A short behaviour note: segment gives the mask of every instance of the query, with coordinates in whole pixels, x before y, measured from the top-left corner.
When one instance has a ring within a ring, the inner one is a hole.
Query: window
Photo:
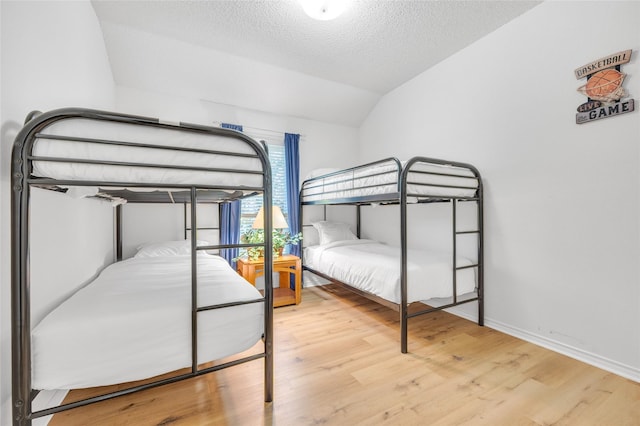
[[[272,173],[273,201],[273,205],[279,206],[288,221],[287,202],[287,191],[285,165],[285,150],[284,145],[274,144],[267,144],[269,159],[271,163]],[[242,199],[241,212],[240,235],[251,229],[254,220],[263,202],[262,194]]]

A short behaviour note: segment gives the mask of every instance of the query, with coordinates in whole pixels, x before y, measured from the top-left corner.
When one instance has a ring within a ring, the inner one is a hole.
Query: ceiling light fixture
[[[306,14],[312,18],[318,20],[331,20],[336,18],[345,11],[347,4],[347,0],[299,0]]]

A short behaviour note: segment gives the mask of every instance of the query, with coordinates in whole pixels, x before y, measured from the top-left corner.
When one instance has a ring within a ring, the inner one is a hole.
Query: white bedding
[[[358,169],[342,172],[310,182],[308,186],[303,188],[303,201],[309,201],[339,199],[393,193],[398,191],[398,182],[399,178],[398,167],[395,162],[389,161]],[[471,197],[475,195],[478,182],[472,172],[468,169],[457,167],[416,162],[411,168],[407,180],[407,194],[412,195]],[[436,185],[448,185],[449,187],[417,185],[417,183]],[[428,172],[440,174],[425,174],[416,172]],[[457,175],[459,176],[445,176],[441,174]],[[453,189],[449,186],[460,186]]]
[[[44,161],[34,161],[33,172],[34,176],[53,178],[61,180],[80,180],[106,182],[172,184],[215,186],[213,185],[258,187],[262,186],[262,175],[256,174],[217,172],[141,167],[129,167],[95,164],[74,164]],[[107,161],[119,161],[192,167],[253,170],[259,172],[263,169],[259,159],[214,154],[123,146],[38,138],[35,142],[33,152],[35,156],[85,159]],[[175,129],[145,126],[116,122],[97,121],[80,118],[74,118],[56,122],[44,129],[41,134],[141,143],[162,146],[184,147],[247,154],[256,154],[249,145],[238,139],[222,136]]]
[[[104,270],[97,279],[76,293],[41,321],[32,331],[33,369],[33,388],[38,389],[72,389],[106,385],[142,379],[191,366],[191,256],[172,256],[168,257],[137,257],[113,264]],[[262,336],[264,325],[264,303],[254,303],[198,313],[198,362],[202,363],[237,353],[252,347]],[[217,256],[198,254],[198,306],[261,298],[260,293],[231,269],[225,260]]]
[[[400,249],[374,241],[362,239],[363,240],[337,241],[326,245],[307,247],[304,252],[305,265],[337,280],[395,303],[400,303]],[[407,290],[408,302],[425,301],[435,298],[452,297],[452,254],[420,250],[409,250],[407,266],[408,273]],[[476,285],[475,267],[457,271],[457,295],[474,292]],[[458,256],[457,267],[471,265],[473,261]]]

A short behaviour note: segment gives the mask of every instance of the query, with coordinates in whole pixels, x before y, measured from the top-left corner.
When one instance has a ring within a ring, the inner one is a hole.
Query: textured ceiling
[[[130,53],[125,52],[128,40],[144,38],[147,49],[138,44],[137,51],[142,58],[148,55],[154,43],[162,45],[163,55],[172,55],[172,49],[195,50],[217,56],[218,60],[193,60],[192,67],[212,67],[208,76],[216,76],[220,67],[226,67],[231,74],[236,74],[235,66],[269,65],[269,70],[282,69],[284,80],[290,79],[292,71],[312,78],[309,84],[316,84],[318,79],[327,80],[325,90],[347,90],[359,99],[355,102],[364,110],[342,120],[343,124],[357,125],[379,97],[503,25],[539,3],[535,1],[454,1],[350,0],[346,13],[332,21],[316,21],[306,16],[297,0],[230,1],[117,1],[93,0],[94,9],[101,22],[116,82],[128,86],[141,79],[127,74],[133,72],[145,73],[143,60],[134,66],[122,65],[122,57],[135,61]],[[231,99],[218,99],[215,87],[209,87],[210,93],[201,92],[201,97],[209,100],[253,108],[261,108],[254,105],[241,105]],[[162,72],[161,59],[148,57],[149,71]],[[176,59],[186,60],[182,52],[175,52]],[[314,119],[335,120],[321,115]],[[193,84],[198,84],[198,77],[192,75]],[[250,61],[238,65],[243,59]],[[266,80],[265,84],[277,84]]]

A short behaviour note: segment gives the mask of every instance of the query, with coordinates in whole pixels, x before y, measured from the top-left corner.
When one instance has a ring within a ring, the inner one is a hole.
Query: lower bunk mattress
[[[34,389],[73,389],[107,385],[143,379],[191,366],[191,256],[135,257],[110,265],[91,283],[77,292],[42,320],[32,331],[32,377]],[[264,303],[252,303],[198,313],[198,364],[235,354],[250,348],[262,337],[264,326]],[[202,253],[197,256],[198,305],[203,306],[238,301],[256,300],[262,297],[258,290],[234,272],[223,258]]]
[[[401,275],[400,248],[365,239],[339,241],[305,248],[304,255],[305,266],[341,282],[397,304],[401,303],[400,281]],[[452,297],[453,291],[452,255],[450,253],[422,250],[409,250],[407,266],[407,303],[426,301],[431,299]],[[456,292],[459,297],[476,291],[476,268],[468,268],[457,271]],[[472,260],[459,256],[456,261],[458,267],[473,265]]]

